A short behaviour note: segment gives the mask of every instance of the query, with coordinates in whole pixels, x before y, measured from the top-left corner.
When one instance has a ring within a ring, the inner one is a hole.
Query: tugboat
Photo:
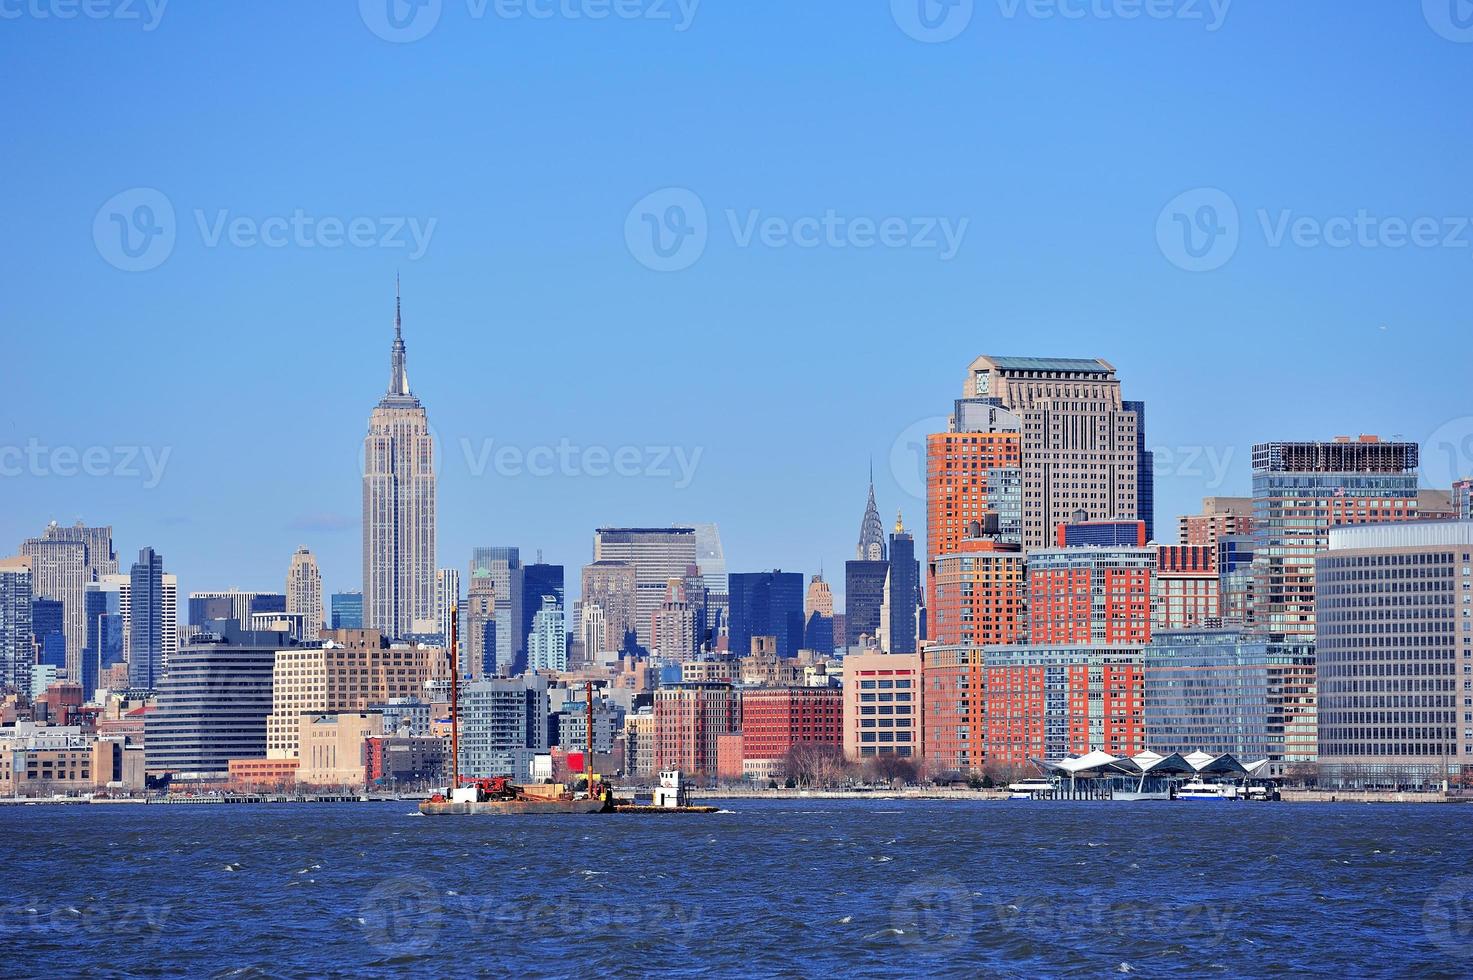
[[[427,815],[457,815],[578,814],[614,812],[614,802],[611,790],[595,778],[593,771],[593,734],[594,728],[592,682],[586,684],[588,740],[585,755],[584,790],[581,794],[562,784],[515,785],[505,777],[483,778],[460,777],[458,762],[458,665],[452,652],[451,662],[451,737],[452,779],[446,794],[438,793],[419,805],[420,813]],[[452,606],[450,650],[456,650],[456,609]]]

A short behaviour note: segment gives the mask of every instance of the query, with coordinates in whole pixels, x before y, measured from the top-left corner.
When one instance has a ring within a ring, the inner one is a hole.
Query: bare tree
[[[915,782],[918,776],[917,767],[911,759],[891,754],[875,755],[868,760],[867,769],[871,779],[890,783],[895,785]]]
[[[798,786],[827,788],[843,784],[850,772],[850,768],[840,748],[830,743],[800,742],[792,745],[784,757],[781,766],[783,774],[794,781]]]

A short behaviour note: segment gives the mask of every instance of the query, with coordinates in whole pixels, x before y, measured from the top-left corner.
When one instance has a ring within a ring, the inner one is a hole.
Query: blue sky
[[[441,440],[440,563],[463,568],[473,544],[511,544],[574,568],[589,559],[596,525],[718,521],[732,569],[838,570],[855,545],[872,455],[882,512],[922,521],[910,442],[958,396],[968,361],[980,353],[1107,357],[1149,411],[1150,444],[1162,452],[1157,518],[1163,533],[1204,494],[1246,493],[1253,441],[1378,431],[1438,446],[1429,479],[1473,469],[1471,118],[1473,35],[1441,0],[1207,4],[1207,0],[975,0],[921,28],[914,0],[709,0],[684,10],[672,0],[441,0],[392,28],[386,1],[145,6],[98,0],[101,17],[68,17],[68,0],[5,0],[0,66],[11,97],[0,136],[5,336],[0,538],[16,544],[52,519],[113,523],[120,556],[152,544],[186,588],[280,588],[296,545],[316,550],[330,591],[359,585],[358,452],[368,412],[387,383],[395,270],[402,275],[410,377]],[[674,204],[705,246],[665,272],[639,237]]]

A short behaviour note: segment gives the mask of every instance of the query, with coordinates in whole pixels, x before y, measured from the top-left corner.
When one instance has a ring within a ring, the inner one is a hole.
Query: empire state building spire
[[[413,396],[410,388],[406,364],[406,348],[402,335],[402,312],[400,294],[399,279],[396,274],[395,321],[395,336],[391,349],[391,378],[386,400],[412,400]]]

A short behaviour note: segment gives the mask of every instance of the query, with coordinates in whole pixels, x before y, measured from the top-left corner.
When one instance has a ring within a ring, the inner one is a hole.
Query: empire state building
[[[413,632],[435,632],[436,497],[435,450],[424,407],[412,393],[407,375],[399,296],[396,282],[395,336],[391,350],[391,375],[388,391],[371,412],[364,450],[362,513],[363,552],[364,625],[397,639]]]

